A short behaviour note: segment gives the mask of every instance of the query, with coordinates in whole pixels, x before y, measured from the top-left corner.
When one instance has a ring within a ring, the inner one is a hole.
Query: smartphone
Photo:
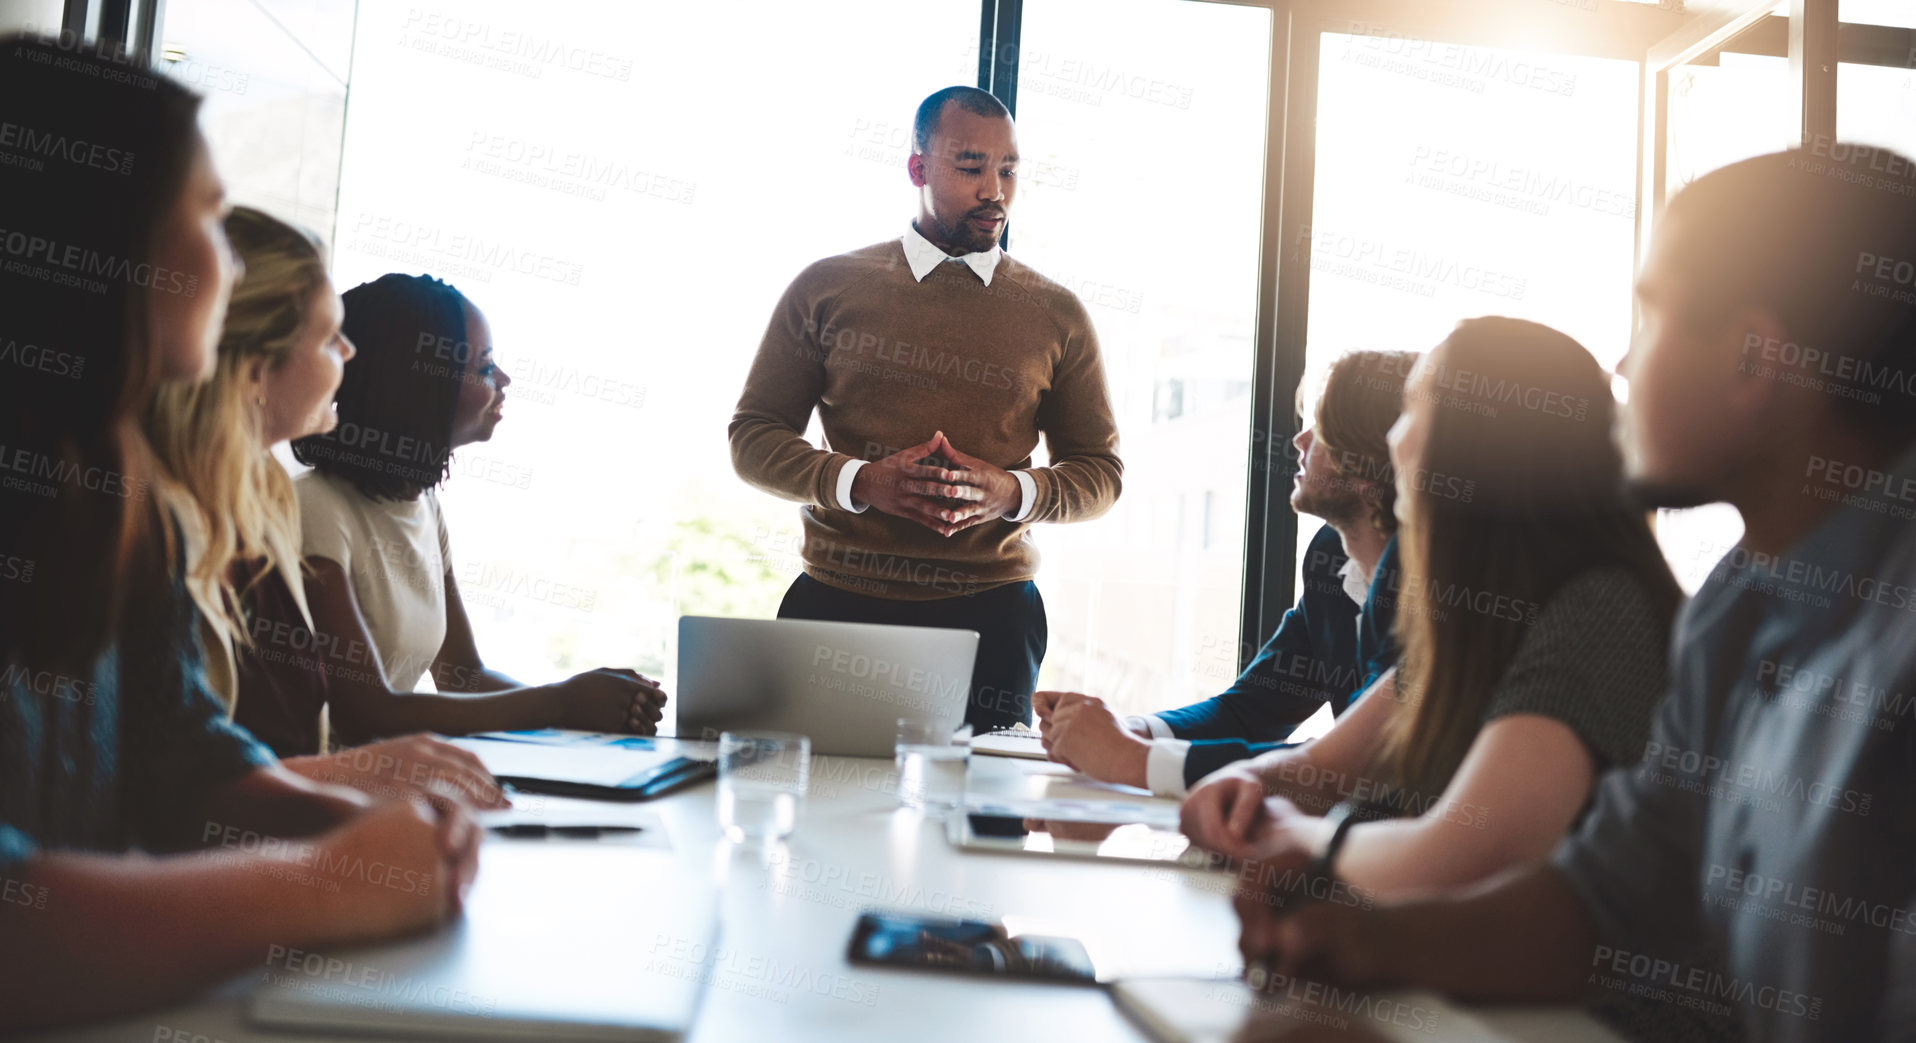
[[[848,960],[857,963],[1041,981],[1095,983],[1096,977],[1089,955],[1080,942],[1072,939],[1029,936],[1009,937],[1002,926],[984,921],[867,911],[858,918],[848,950]]]

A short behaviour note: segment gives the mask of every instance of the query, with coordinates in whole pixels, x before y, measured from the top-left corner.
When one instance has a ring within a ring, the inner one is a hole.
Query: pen
[[[498,835],[510,837],[535,837],[596,838],[608,834],[643,832],[644,827],[632,825],[565,825],[553,826],[542,823],[515,823],[490,827],[490,831]]]

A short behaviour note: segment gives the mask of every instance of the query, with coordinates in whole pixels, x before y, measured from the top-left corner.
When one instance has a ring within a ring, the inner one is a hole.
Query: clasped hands
[[[890,515],[909,519],[948,537],[960,531],[1016,511],[1022,496],[1019,481],[1007,471],[956,449],[940,430],[929,440],[863,466],[854,477],[851,491],[853,500]]]

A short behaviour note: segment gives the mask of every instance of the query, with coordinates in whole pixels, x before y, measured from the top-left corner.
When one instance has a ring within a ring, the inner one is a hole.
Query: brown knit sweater
[[[1004,254],[988,287],[964,264],[942,263],[917,283],[896,238],[811,264],[794,280],[775,309],[728,430],[736,472],[755,487],[802,504],[804,567],[815,579],[849,591],[898,600],[927,600],[971,593],[1034,577],[1039,557],[1026,531],[1031,523],[1087,520],[1103,514],[1119,497],[1122,466],[1096,335],[1081,303],[1071,292]],[[957,449],[1007,469],[1028,469],[1037,490],[1033,509],[1024,522],[986,521],[948,537],[875,509],[853,514],[837,501],[838,474],[850,459],[876,460],[929,439],[940,429]],[[830,450],[817,449],[803,437],[816,408]],[[1046,440],[1051,466],[1029,468],[1041,432]]]

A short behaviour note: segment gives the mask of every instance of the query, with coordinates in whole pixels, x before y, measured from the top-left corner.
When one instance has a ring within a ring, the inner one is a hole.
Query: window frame
[[[1291,441],[1300,426],[1292,408],[1304,372],[1310,277],[1309,251],[1286,246],[1307,241],[1313,212],[1318,64],[1324,32],[1383,31],[1444,43],[1491,47],[1521,47],[1571,55],[1622,58],[1642,62],[1639,114],[1637,259],[1664,204],[1670,71],[1725,45],[1769,16],[1776,0],[1660,0],[1656,4],[1606,0],[1466,0],[1436,5],[1426,0],[1178,0],[1266,8],[1272,13],[1266,148],[1261,201],[1251,428],[1245,448],[1248,464],[1239,661],[1241,669],[1294,602],[1298,518],[1288,507]],[[1916,30],[1838,24],[1838,0],[1792,0],[1783,46],[1797,84],[1797,106],[1805,140],[1834,140],[1837,62],[1890,65],[1916,42]],[[164,23],[164,0],[64,0],[62,26],[151,55],[156,27]],[[1025,0],[980,0],[978,86],[998,96],[1016,114],[1017,62]],[[1775,29],[1741,44],[1776,54]]]
[[[1304,374],[1310,281],[1310,252],[1289,247],[1308,240],[1314,204],[1318,69],[1323,33],[1384,30],[1444,43],[1496,47],[1539,47],[1558,53],[1645,61],[1652,47],[1686,23],[1684,15],[1653,5],[1597,0],[1601,31],[1592,32],[1588,9],[1526,0],[1483,0],[1437,6],[1425,0],[1179,0],[1267,8],[1272,14],[1266,151],[1261,204],[1251,428],[1245,448],[1248,466],[1238,667],[1241,671],[1294,603],[1298,518],[1288,505],[1294,439],[1300,427],[1293,406]],[[1016,114],[1016,59],[994,70],[987,56],[1016,55],[1024,0],[981,0],[980,87],[993,92]]]

